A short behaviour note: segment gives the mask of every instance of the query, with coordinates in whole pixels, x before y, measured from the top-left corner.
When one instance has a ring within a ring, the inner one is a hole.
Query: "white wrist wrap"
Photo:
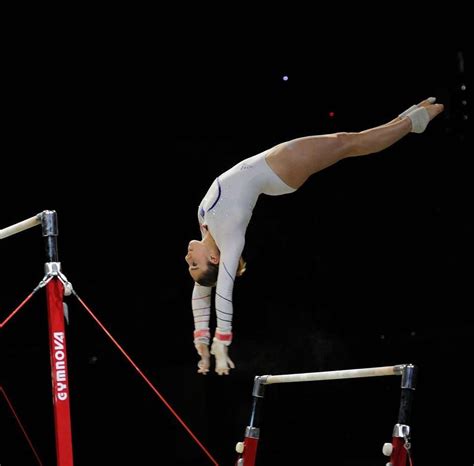
[[[218,342],[224,344],[225,346],[229,346],[230,345],[232,341],[233,335],[232,331],[222,331],[217,328],[216,327],[215,335],[213,339],[213,342]]]
[[[413,110],[406,115],[411,121],[412,125],[411,132],[418,133],[422,133],[426,128],[430,120],[429,115],[427,111],[424,107],[420,107]]]
[[[195,330],[193,336],[194,334],[194,341],[193,339],[194,344],[198,344],[202,343],[208,345],[209,345],[210,341],[210,332],[208,328],[204,329]]]

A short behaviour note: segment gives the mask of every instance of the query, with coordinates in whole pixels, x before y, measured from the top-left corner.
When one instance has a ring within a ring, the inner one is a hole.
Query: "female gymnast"
[[[215,358],[215,372],[220,375],[228,375],[231,368],[236,368],[227,352],[232,341],[232,328],[233,310],[232,297],[235,278],[244,272],[245,264],[242,258],[246,231],[255,205],[260,194],[276,196],[294,192],[312,175],[345,158],[377,153],[389,147],[411,132],[422,133],[432,119],[443,111],[444,105],[436,103],[436,98],[431,97],[413,106],[388,123],[359,132],[343,132],[302,137],[284,142],[240,162],[216,178],[208,190],[198,208],[198,220],[202,239],[190,241],[185,259],[188,265],[190,274],[195,283],[192,294],[192,308],[194,320],[194,343],[199,356],[198,373],[205,374],[209,373],[211,353]],[[216,326],[210,351],[211,334],[210,329],[212,287],[215,291]]]

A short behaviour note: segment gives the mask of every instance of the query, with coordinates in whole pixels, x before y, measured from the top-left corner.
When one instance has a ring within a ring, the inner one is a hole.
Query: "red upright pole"
[[[392,437],[392,444],[393,448],[392,453],[390,456],[390,463],[394,466],[406,466],[407,462],[407,450],[405,447],[405,442],[403,438],[397,437]]]
[[[73,466],[73,460],[68,377],[63,297],[64,293],[64,285],[69,285],[62,274],[58,254],[57,240],[58,230],[57,215],[55,211],[46,210],[35,216],[6,228],[0,230],[0,239],[7,237],[42,223],[42,235],[45,241],[46,256],[45,275],[42,284],[46,283],[50,351],[53,397],[56,448],[57,456],[57,466]]]
[[[244,448],[241,463],[237,462],[237,466],[243,465],[244,466],[255,466],[258,443],[259,439],[250,437],[245,437],[244,442]]]
[[[246,428],[244,442],[239,442],[236,447],[236,449],[239,454],[236,464],[236,466],[255,466],[256,462],[257,449],[260,436],[260,430],[259,426],[261,419],[261,407],[259,402],[263,401],[266,376],[261,377],[257,376],[254,380],[253,393],[252,391],[253,400],[251,416],[249,425]]]
[[[51,366],[55,431],[57,462],[57,466],[73,466],[73,459],[69,393],[66,342],[63,299],[64,293],[60,263],[58,259],[57,237],[58,235],[57,216],[55,211],[43,211],[42,218],[43,237],[45,237],[47,262],[44,267],[49,280],[46,285]]]
[[[73,466],[72,441],[70,413],[66,342],[63,305],[63,286],[58,277],[53,277],[46,286],[49,330],[50,353],[52,374],[53,402],[56,440],[57,466]]]
[[[406,466],[408,458],[411,462],[410,451],[411,447],[410,436],[410,420],[416,382],[417,372],[417,367],[411,364],[403,365],[402,372],[401,395],[398,422],[394,427],[392,437],[392,443],[384,454],[390,457],[390,462],[391,466]]]

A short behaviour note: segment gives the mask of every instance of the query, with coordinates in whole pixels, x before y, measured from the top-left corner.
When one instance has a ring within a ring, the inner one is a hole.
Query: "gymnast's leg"
[[[269,165],[277,175],[291,187],[298,188],[313,174],[322,170],[345,158],[371,154],[379,152],[389,147],[407,135],[411,132],[422,133],[432,119],[444,110],[443,104],[434,104],[434,98],[429,98],[410,108],[388,123],[359,132],[345,132],[323,135],[308,136],[295,139],[280,144],[269,150],[266,159]]]

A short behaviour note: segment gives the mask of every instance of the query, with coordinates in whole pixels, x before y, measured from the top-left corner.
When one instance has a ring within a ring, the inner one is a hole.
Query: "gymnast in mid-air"
[[[211,363],[211,355],[215,356],[215,373],[226,376],[235,366],[228,353],[232,338],[233,302],[232,298],[235,278],[243,274],[246,265],[242,257],[247,227],[260,194],[275,196],[295,192],[312,175],[343,159],[377,153],[389,147],[410,133],[423,133],[429,122],[443,111],[444,106],[436,102],[435,98],[431,97],[412,106],[388,123],[358,132],[341,132],[330,134],[306,136],[286,141],[241,161],[217,177],[208,190],[198,208],[198,220],[202,239],[190,241],[185,258],[191,276],[195,283],[192,293],[192,308],[194,320],[194,344],[199,356],[198,373],[208,374]],[[214,287],[215,295],[216,328],[212,337],[210,327],[212,292]]]

